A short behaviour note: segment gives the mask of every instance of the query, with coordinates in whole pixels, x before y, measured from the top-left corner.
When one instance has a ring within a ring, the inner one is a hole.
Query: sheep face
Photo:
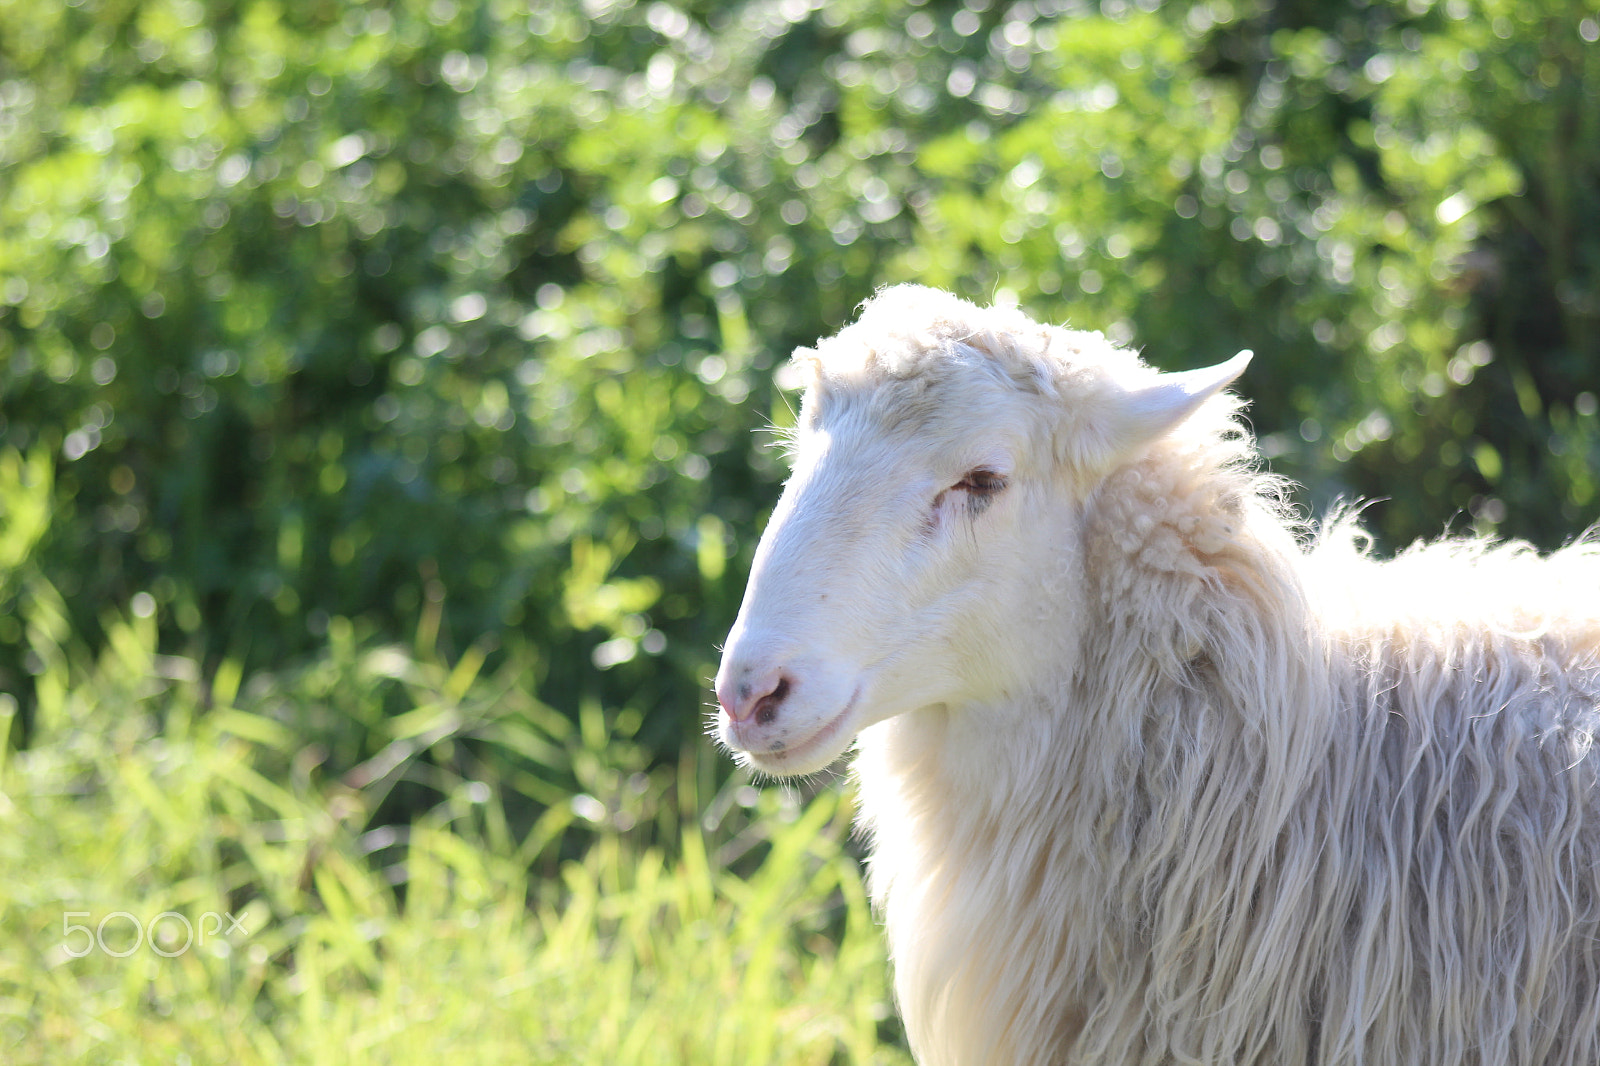
[[[791,477],[757,547],[748,588],[716,677],[719,739],[750,765],[774,775],[806,774],[822,769],[842,753],[861,729],[906,712],[943,705],[953,710],[1009,701],[1073,673],[1081,628],[1094,620],[1085,608],[1079,532],[1085,501],[1117,459],[1173,427],[1242,370],[1244,359],[1184,375],[1161,375],[1101,343],[1094,360],[1074,360],[1086,335],[1041,329],[1013,313],[1003,321],[1013,332],[998,339],[994,327],[944,320],[923,330],[902,331],[898,355],[861,344],[881,342],[870,303],[861,321],[807,356],[814,374],[802,407]],[[920,307],[931,289],[884,293]],[[946,296],[946,309],[991,315]]]
[[[750,585],[727,644],[717,684],[721,739],[763,772],[805,774],[827,766],[867,725],[922,706],[972,702],[1017,679],[1059,610],[1062,578],[1072,569],[1074,498],[1054,483],[1050,464],[1041,463],[1026,431],[1037,419],[1027,396],[979,377],[944,385],[963,389],[970,404],[939,404],[911,416],[892,397],[841,390],[810,398],[796,444],[795,469],[757,549]]]

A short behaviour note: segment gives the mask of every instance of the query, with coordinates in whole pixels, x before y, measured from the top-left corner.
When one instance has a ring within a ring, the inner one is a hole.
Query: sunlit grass
[[[242,686],[225,668],[207,688],[190,661],[156,656],[151,619],[109,617],[107,650],[93,661],[76,649],[49,586],[35,584],[25,599],[32,643],[43,664],[33,742],[5,756],[0,795],[0,1060],[10,1063],[803,1063],[909,1062],[905,1052],[878,1042],[889,1011],[885,964],[855,861],[846,851],[849,796],[827,790],[806,803],[774,791],[757,796],[736,780],[710,796],[693,760],[650,773],[629,762],[631,748],[607,736],[597,708],[577,730],[538,718],[536,702],[503,677],[476,677],[477,665],[431,663],[412,650],[337,647],[311,669]],[[323,776],[343,685],[383,689],[412,701],[390,728],[391,745],[343,776]],[[468,780],[472,745],[515,743],[545,758],[524,783],[564,799],[527,818],[528,796],[500,779]],[[440,802],[409,828],[374,825],[375,813],[396,781],[426,781]],[[326,739],[303,736],[309,713]]]

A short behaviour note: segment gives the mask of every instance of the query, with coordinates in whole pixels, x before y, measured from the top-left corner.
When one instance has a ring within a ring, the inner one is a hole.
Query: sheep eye
[[[998,493],[1006,487],[1007,479],[994,471],[980,468],[969,471],[953,488],[964,491],[976,497],[990,497]]]

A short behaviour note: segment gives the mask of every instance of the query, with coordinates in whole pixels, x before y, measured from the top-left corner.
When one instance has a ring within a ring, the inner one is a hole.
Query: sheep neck
[[[1194,566],[1194,539],[1216,535],[1215,526],[1177,516],[1131,540],[1127,530],[1086,523],[1079,553],[1099,613],[1092,628],[1082,628],[1072,676],[1039,675],[1001,700],[927,708],[863,732],[858,755],[864,822],[873,833],[872,890],[888,929],[902,1011],[922,1063],[1027,1062],[1026,1055],[1067,1048],[1095,1011],[1139,1011],[1137,1001],[1107,1003],[1103,990],[1145,988],[1151,923],[1176,865],[1220,864],[1236,898],[1248,899],[1271,859],[1271,844],[1253,851],[1239,846],[1238,824],[1281,824],[1293,811],[1325,740],[1303,715],[1290,743],[1261,734],[1262,723],[1285,703],[1301,703],[1311,674],[1303,626],[1293,610],[1263,618],[1254,597],[1285,580],[1280,526],[1263,507],[1268,536],[1258,543],[1249,539],[1255,516],[1231,510],[1225,581]],[[1253,663],[1254,688],[1279,706],[1217,707],[1218,667],[1207,653],[1206,634],[1219,626],[1250,629],[1266,660]],[[1166,490],[1146,473],[1137,486],[1152,495]],[[1131,572],[1135,585],[1096,585],[1100,574],[1125,582]]]

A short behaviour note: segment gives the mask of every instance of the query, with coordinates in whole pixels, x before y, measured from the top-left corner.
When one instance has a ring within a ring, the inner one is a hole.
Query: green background
[[[849,798],[754,791],[702,739],[708,679],[784,466],[769,431],[793,420],[781,365],[885,283],[916,280],[1107,334],[1171,370],[1257,352],[1241,388],[1271,467],[1300,481],[1308,514],[1356,498],[1385,550],[1449,528],[1562,544],[1595,520],[1600,420],[1600,23],[1580,0],[859,2],[627,3],[0,0],[0,717],[8,718],[0,918],[21,949],[0,971],[0,1044],[11,1058],[107,1056],[421,1061],[432,1039],[519,1061],[867,1061],[901,1053],[845,832]],[[200,914],[204,900],[260,920],[232,954],[62,956],[63,911]],[[395,991],[419,983],[436,1013],[430,1029]],[[496,1001],[482,989],[537,973]]]

